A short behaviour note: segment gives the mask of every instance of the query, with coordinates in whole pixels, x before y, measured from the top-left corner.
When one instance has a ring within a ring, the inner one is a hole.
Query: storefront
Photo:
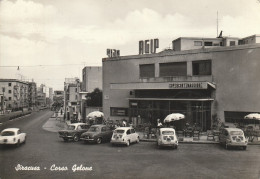
[[[156,127],[157,119],[161,119],[162,123],[166,116],[172,113],[180,113],[185,115],[185,119],[173,122],[171,125],[175,125],[176,129],[180,130],[184,128],[186,123],[193,125],[197,124],[197,126],[200,126],[202,130],[208,130],[211,126],[211,103],[215,99],[211,98],[212,88],[207,89],[187,89],[153,90],[135,90],[135,98],[129,98],[129,120],[135,125],[150,124]],[[187,85],[189,83],[181,83]]]

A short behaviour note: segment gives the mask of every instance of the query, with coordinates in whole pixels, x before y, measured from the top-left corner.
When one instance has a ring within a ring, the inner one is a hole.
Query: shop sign
[[[180,82],[178,83],[170,83],[169,86],[170,89],[203,89],[207,88],[207,86],[202,84],[205,84],[201,82],[190,82],[188,83]]]

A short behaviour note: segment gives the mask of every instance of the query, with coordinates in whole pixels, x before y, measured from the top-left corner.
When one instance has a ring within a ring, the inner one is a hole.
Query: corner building
[[[184,127],[186,122],[199,124],[204,131],[211,128],[214,119],[218,118],[224,122],[242,122],[245,115],[252,112],[260,112],[260,85],[259,81],[260,71],[260,44],[255,43],[253,44],[230,46],[222,46],[211,48],[204,48],[180,51],[168,50],[159,53],[108,58],[103,58],[103,110],[106,118],[114,120],[119,120],[126,119],[136,125],[147,123],[149,122],[155,125],[158,118],[162,121],[169,113],[181,113],[185,115],[185,119],[174,122],[177,130]]]

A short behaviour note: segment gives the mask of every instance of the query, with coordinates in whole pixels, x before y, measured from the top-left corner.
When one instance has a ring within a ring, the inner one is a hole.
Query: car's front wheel
[[[129,139],[126,143],[127,148],[129,145],[130,147],[130,143]]]
[[[228,151],[229,147],[226,142],[225,147]]]
[[[247,148],[247,146],[243,146],[243,150],[246,150]]]
[[[67,138],[63,138],[63,139],[66,143],[68,140]]]
[[[78,135],[74,135],[73,139],[75,142],[79,141],[79,136]]]
[[[102,139],[100,138],[98,138],[96,142],[98,143],[96,144],[101,144],[102,143]]]

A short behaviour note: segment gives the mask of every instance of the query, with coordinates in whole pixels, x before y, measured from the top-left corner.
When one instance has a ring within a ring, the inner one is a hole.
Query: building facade
[[[87,66],[83,68],[82,73],[82,91],[87,92],[93,92],[95,88],[100,88],[98,89],[102,90],[102,67],[98,66]]]
[[[36,107],[37,91],[37,86],[35,82],[29,82],[28,85],[28,100],[29,106],[30,108],[34,108]]]
[[[2,100],[1,110],[20,110],[24,108],[28,108],[29,104],[28,95],[28,83],[26,82],[15,79],[0,79],[0,87],[2,98],[1,102]]]
[[[78,116],[80,112],[81,98],[80,100],[79,94],[81,90],[81,84],[79,78],[65,78],[64,87],[64,104],[65,116],[67,120],[78,120]]]
[[[179,129],[183,128],[187,122],[191,124],[198,124],[204,131],[211,128],[216,118],[228,122],[237,122],[242,121],[245,115],[252,112],[260,112],[259,92],[260,84],[258,81],[259,71],[260,44],[254,43],[247,45],[238,45],[240,40],[236,38],[228,38],[235,42],[235,46],[231,41],[232,45],[218,46],[214,48],[206,48],[202,47],[195,49],[192,47],[188,48],[191,44],[195,45],[200,40],[191,38],[184,42],[179,43],[179,50],[176,50],[176,44],[173,50],[169,50],[154,54],[147,54],[103,59],[103,111],[106,117],[115,120],[126,119],[136,125],[147,123],[156,124],[157,119],[163,120],[169,113],[181,113],[185,115],[185,119],[176,121],[174,125]],[[217,43],[216,39],[208,39],[207,42]]]

